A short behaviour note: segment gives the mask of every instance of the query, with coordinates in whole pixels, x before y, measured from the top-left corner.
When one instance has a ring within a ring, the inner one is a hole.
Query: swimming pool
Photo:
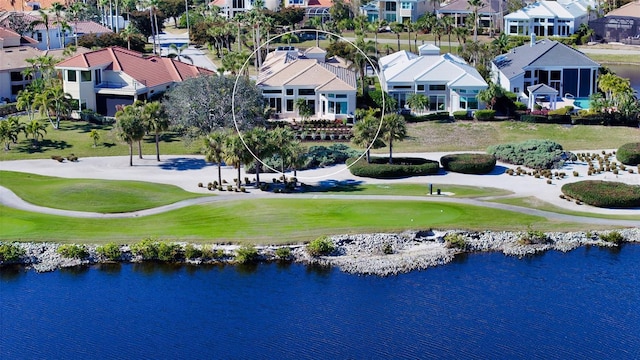
[[[585,98],[574,98],[574,106],[583,109],[589,109],[590,105],[590,101],[588,97],[583,97]]]

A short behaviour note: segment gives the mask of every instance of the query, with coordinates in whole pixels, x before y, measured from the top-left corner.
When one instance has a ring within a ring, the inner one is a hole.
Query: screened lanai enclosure
[[[640,18],[615,16],[607,16],[590,21],[588,26],[594,29],[596,40],[603,40],[607,42],[619,42],[629,44],[640,45]]]

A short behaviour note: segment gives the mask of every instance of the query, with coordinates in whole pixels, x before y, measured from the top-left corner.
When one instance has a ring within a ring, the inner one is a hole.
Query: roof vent
[[[535,33],[531,33],[531,38],[530,47],[533,47],[534,46],[536,41],[536,37]]]

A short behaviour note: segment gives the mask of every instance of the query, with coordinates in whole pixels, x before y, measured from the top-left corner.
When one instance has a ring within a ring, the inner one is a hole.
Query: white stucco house
[[[525,7],[517,11],[504,16],[504,27],[506,35],[517,35],[526,36],[533,34],[540,36],[557,36],[564,37],[569,36],[576,32],[580,25],[589,21],[589,15],[587,10],[596,8],[595,2],[588,0],[562,0],[556,1],[540,0]]]
[[[449,53],[440,55],[440,49],[434,45],[429,44],[419,47],[419,55],[406,51],[402,51],[383,57],[379,60],[382,89],[396,99],[400,108],[405,107],[406,101],[409,96],[416,93],[421,93],[429,97],[429,111],[434,112],[446,111],[450,113],[462,110],[471,111],[484,108],[486,105],[477,100],[477,95],[480,90],[485,89],[489,86],[476,69],[468,64],[462,59]]]
[[[435,2],[428,0],[389,0],[391,1],[380,0],[378,3],[378,19],[385,20],[390,23],[395,22],[403,23],[408,22],[416,22],[418,18],[427,12],[433,11],[439,7],[439,2]],[[368,18],[372,18],[369,15]]]
[[[303,98],[314,111],[313,117],[319,119],[345,119],[351,117],[355,114],[357,85],[355,72],[349,69],[350,64],[337,57],[326,58],[326,51],[318,47],[314,47],[302,52],[295,48],[286,46],[269,53],[261,66],[256,84],[261,89],[266,102],[280,118],[301,118],[295,105],[298,99]]]

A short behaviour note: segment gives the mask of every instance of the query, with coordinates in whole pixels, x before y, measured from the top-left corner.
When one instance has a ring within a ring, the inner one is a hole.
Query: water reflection
[[[258,270],[259,264],[260,263],[253,262],[249,263],[239,264],[235,266],[238,273],[244,275],[249,275],[253,274]]]
[[[325,265],[314,263],[306,265],[306,273],[309,274],[313,274],[326,278],[330,276],[333,270],[331,266],[329,265]]]
[[[66,275],[79,276],[84,275],[90,270],[90,266],[86,265],[81,265],[79,266],[74,266],[70,267],[60,268],[60,272]]]
[[[95,268],[98,270],[108,274],[119,274],[122,269],[122,264],[118,262],[113,262],[115,263],[105,263],[96,265]]]
[[[14,280],[18,278],[25,273],[26,273],[26,269],[21,265],[12,264],[8,265],[4,265],[0,266],[0,280],[5,281],[9,281]]]

